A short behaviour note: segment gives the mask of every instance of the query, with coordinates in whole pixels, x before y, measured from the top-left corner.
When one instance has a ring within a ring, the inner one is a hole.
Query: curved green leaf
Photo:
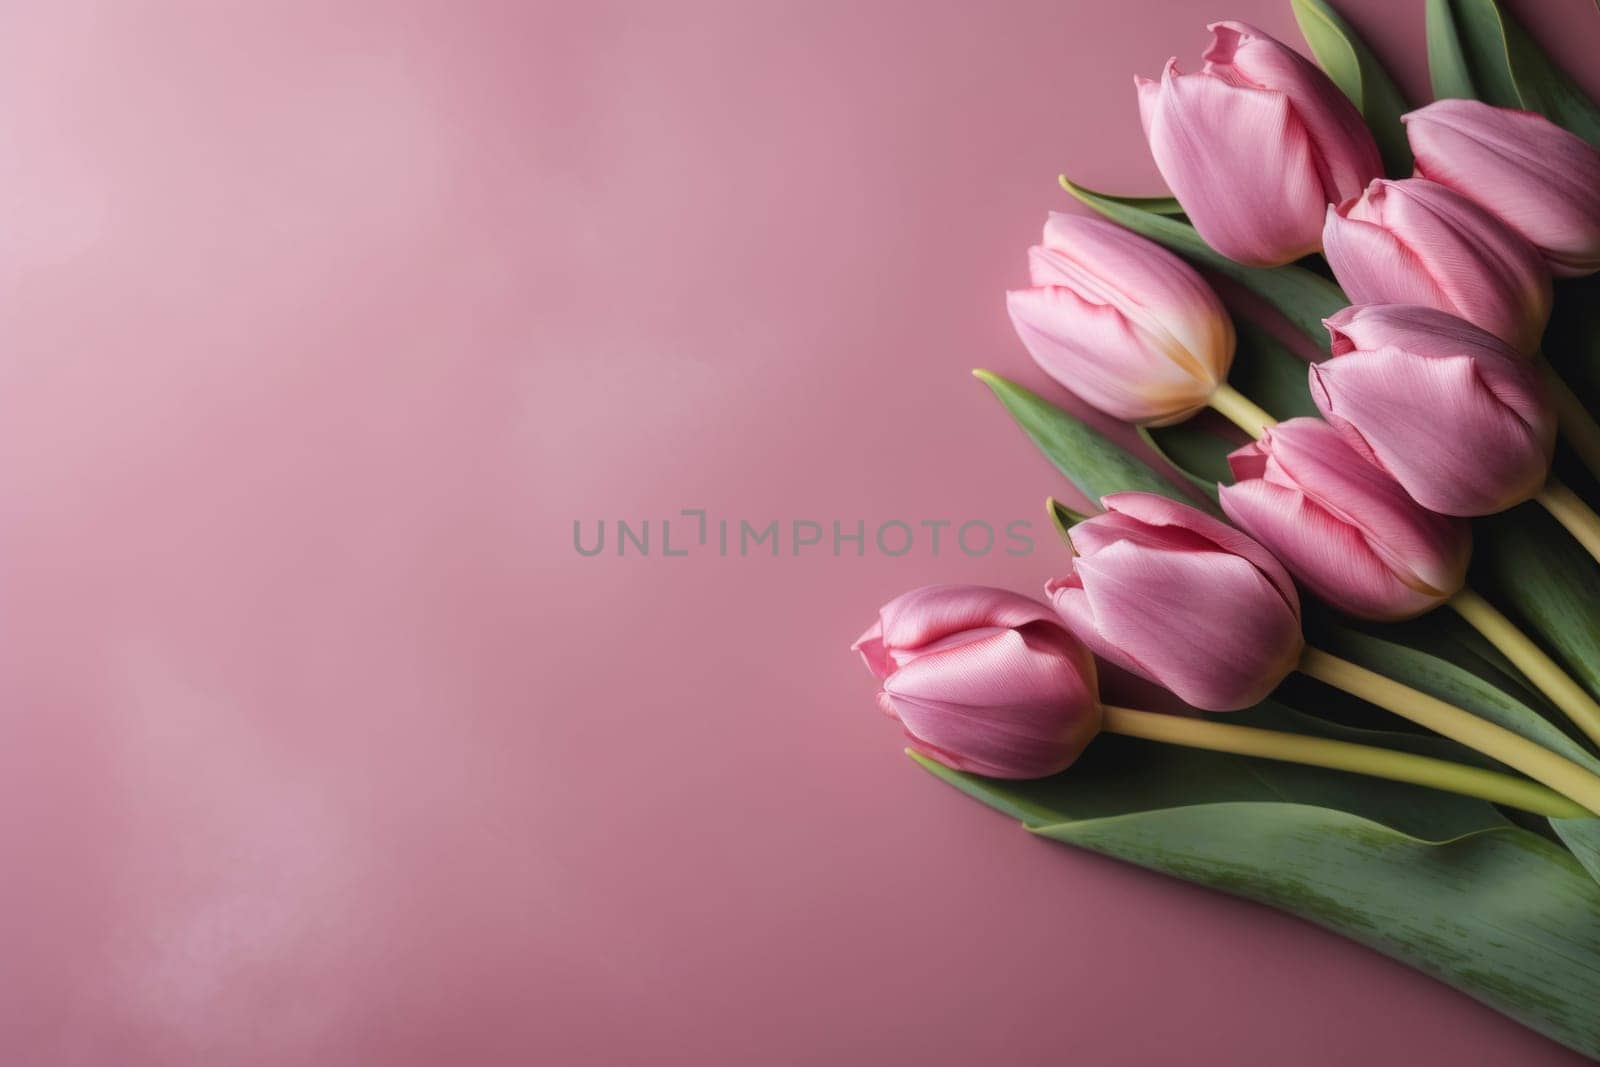
[[[1402,644],[1339,626],[1323,634],[1320,643],[1325,650],[1487,719],[1598,772],[1600,763],[1570,736],[1535,709],[1475,671],[1449,659]]]
[[[1475,554],[1475,571],[1495,605],[1534,636],[1589,693],[1600,699],[1600,566],[1536,503],[1531,502],[1475,524],[1479,532]]]
[[[1129,196],[1086,190],[1084,191],[1100,200],[1124,206],[1136,210],[1163,216],[1181,216],[1185,213],[1178,200],[1170,195],[1153,197]]]
[[[1192,261],[1236,281],[1264,299],[1327,352],[1330,342],[1321,321],[1348,304],[1345,294],[1335,284],[1305,268],[1289,265],[1270,269],[1250,267],[1234,262],[1209,247],[1190,223],[1109,199],[1078,186],[1063,175],[1059,180],[1065,190],[1106,217],[1181,254]]]
[[[1236,315],[1234,319],[1238,341],[1234,363],[1228,375],[1229,384],[1281,421],[1301,416],[1319,416],[1309,386],[1309,363],[1293,352],[1262,326]]]
[[[1594,144],[1600,144],[1600,106],[1528,36],[1525,30],[1500,7],[1496,0],[1428,0],[1428,31],[1430,70],[1433,75],[1435,96],[1475,97],[1497,106],[1537,111]]]
[[[1229,770],[1197,765],[1191,778],[1170,763],[1146,763],[1120,737],[1097,739],[1079,765],[1042,784],[1003,782],[966,775],[914,756],[925,769],[963,792],[1016,818],[1038,835],[1114,857],[1293,913],[1436,977],[1524,1024],[1591,1056],[1600,1052],[1600,888],[1568,853],[1538,835],[1503,824],[1447,839],[1424,838],[1354,814],[1314,804],[1259,799]],[[1113,740],[1124,742],[1111,768],[1079,775],[1095,749]],[[1202,791],[1209,799],[1170,806],[1140,803],[1152,790],[1183,794]],[[1242,795],[1225,796],[1229,785]]]
[[[1429,71],[1433,95],[1436,100],[1449,98],[1476,99],[1477,95],[1468,65],[1464,48],[1458,32],[1450,0],[1426,0],[1426,34]]]
[[[1062,504],[1053,497],[1046,497],[1046,513],[1063,544],[1070,547],[1070,528],[1088,517]]]
[[[1389,174],[1396,177],[1407,176],[1412,172],[1413,159],[1400,117],[1409,109],[1397,86],[1370,50],[1326,0],[1292,0],[1292,8],[1301,31],[1321,67],[1355,105],[1372,131]]]
[[[1139,427],[1138,432],[1148,446],[1215,502],[1218,498],[1218,485],[1232,480],[1226,457],[1238,444],[1205,428],[1202,417],[1164,427]]]
[[[1600,883],[1600,819],[1593,818],[1581,819],[1567,819],[1551,818],[1549,822],[1563,842],[1573,854],[1575,859],[1585,868],[1596,881]]]
[[[1085,496],[1094,501],[1113,492],[1132,490],[1153,492],[1193,505],[1200,505],[1175,485],[1083,421],[1071,415],[1030,390],[990,372],[981,369],[973,373],[991,389],[1019,425],[1047,457]]]

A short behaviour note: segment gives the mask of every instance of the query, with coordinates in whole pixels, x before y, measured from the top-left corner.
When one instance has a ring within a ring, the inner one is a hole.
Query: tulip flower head
[[[902,724],[912,749],[951,768],[997,778],[1035,778],[1054,774],[1071,764],[1099,731],[1101,716],[1094,658],[1045,605],[1016,593],[987,587],[946,585],[920,588],[896,598],[881,608],[879,619],[852,647],[884,686],[878,696],[879,708]]]
[[[1007,293],[1007,306],[1019,336],[1040,368],[1095,407],[1127,422],[1162,424],[1183,420],[1202,408],[1218,385],[1224,381],[1233,358],[1235,339],[1232,324],[1216,295],[1194,269],[1166,249],[1102,219],[1051,213],[1040,244],[1029,251],[1032,288]]]
[[[1272,554],[1247,535],[1187,505],[1153,494],[1127,491],[1103,498],[1104,513],[1076,524],[1069,533],[1075,555],[1069,573],[1046,584],[1046,592],[1064,623],[1097,655],[1166,688],[1192,706],[1211,711],[1237,710],[1259,702],[1295,667],[1303,648],[1299,599],[1290,576]]]
[[[1361,618],[1390,621],[1414,617],[1443,603],[1463,586],[1472,543],[1467,522],[1422,508],[1390,476],[1352,449],[1335,429],[1317,418],[1296,418],[1269,428],[1261,437],[1227,457],[1236,483],[1219,487],[1221,505],[1231,520],[1270,550],[1303,585],[1338,609]]]
[[[1414,304],[1446,311],[1485,329],[1523,354],[1536,351],[1550,314],[1553,295],[1549,270],[1535,247],[1484,208],[1451,189],[1427,179],[1413,178],[1398,181],[1374,180],[1363,194],[1329,209],[1324,233],[1325,255],[1339,283],[1354,304]]]
[[[1534,245],[1556,277],[1574,277],[1600,272],[1600,150],[1539,114],[1460,99],[1443,99],[1402,117],[1415,159],[1417,175],[1446,186],[1482,206]]]
[[[1376,145],[1358,110],[1326,75],[1292,49],[1245,23],[1229,21],[1209,25],[1213,38],[1200,73],[1180,74],[1175,59],[1169,60],[1159,82],[1136,77],[1142,123],[1158,168],[1198,231],[1214,249],[1243,264],[1278,266],[1320,249],[1326,206],[1354,196],[1383,170]]]
[[[1496,513],[1534,496],[1548,476],[1557,427],[1550,396],[1534,364],[1484,330],[1433,308],[1398,305],[1348,307],[1326,320],[1335,358],[1310,367],[1312,399],[1332,427],[1360,454],[1393,477],[1419,505],[1447,515],[1472,516]]]

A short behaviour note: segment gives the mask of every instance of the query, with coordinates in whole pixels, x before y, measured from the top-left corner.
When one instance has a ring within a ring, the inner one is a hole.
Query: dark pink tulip
[[[1175,59],[1169,60],[1159,82],[1136,78],[1142,122],[1159,170],[1199,232],[1214,249],[1239,262],[1259,266],[1281,265],[1321,248],[1325,207],[1353,196],[1383,171],[1375,142],[1356,108],[1319,69],[1290,48],[1245,23],[1229,21],[1208,25],[1213,37],[1200,73],[1179,74]]]
[[[1007,306],[1018,334],[1040,368],[1095,407],[1125,421],[1154,425],[1182,420],[1199,411],[1226,376],[1234,354],[1235,330],[1219,299],[1193,268],[1169,251],[1104,219],[1051,213],[1040,244],[1029,251],[1032,288],[1007,293]]]
[[[1447,187],[1420,177],[1397,181],[1375,180],[1362,195],[1328,210],[1324,240],[1326,258],[1353,304],[1415,304],[1447,311],[1485,329],[1524,354],[1536,351],[1552,308],[1551,276],[1537,249],[1484,208]]]
[[[999,778],[1036,778],[1056,773],[1072,763],[1099,730],[1101,715],[1093,657],[1059,622],[1045,605],[1018,594],[986,586],[927,586],[899,596],[881,608],[879,620],[852,645],[884,687],[877,697],[880,708],[902,724],[912,749],[953,769]]]
[[[1546,481],[1557,429],[1550,398],[1534,364],[1488,332],[1434,308],[1399,305],[1347,307],[1327,320],[1335,358],[1310,367],[1310,383],[1314,401],[1324,416],[1355,450],[1395,478],[1411,497],[1426,508],[1449,515],[1474,516],[1501,511],[1533,496]]]
[[[1535,246],[1557,277],[1576,277],[1600,271],[1600,150],[1537,113],[1495,107],[1478,101],[1446,98],[1403,116],[1418,175],[1447,186],[1493,213]]]
[[[1303,647],[1299,601],[1291,577],[1269,551],[1243,533],[1184,504],[1153,494],[1128,491],[1103,498],[1105,513],[1076,524],[1070,535],[1075,554],[1069,574],[1048,583],[1045,589],[1062,621],[1097,655],[1166,688],[1194,707],[1215,711],[1237,710],[1259,702],[1296,666]]]
[[[1266,429],[1262,437],[1228,456],[1235,483],[1220,487],[1221,507],[1234,522],[1272,552],[1302,584],[1331,605],[1360,618],[1390,621],[1412,617],[1437,607],[1463,587],[1472,541],[1466,521],[1437,514],[1418,505],[1390,476],[1355,452],[1330,425],[1316,418],[1297,418]]]

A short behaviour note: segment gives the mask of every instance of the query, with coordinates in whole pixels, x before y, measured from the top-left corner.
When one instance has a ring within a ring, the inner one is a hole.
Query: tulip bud
[[[1232,325],[1218,298],[1193,268],[1165,249],[1105,220],[1052,212],[1045,227],[1042,244],[1029,250],[1032,288],[1007,293],[1007,305],[1019,336],[1040,368],[1095,407],[1125,421],[1159,425],[1182,420],[1200,410],[1226,376],[1233,357],[1235,337]]]
[[[1320,249],[1326,207],[1355,195],[1383,171],[1376,145],[1359,112],[1326,75],[1293,50],[1247,24],[1229,21],[1209,25],[1213,38],[1200,73],[1180,75],[1174,59],[1168,61],[1159,82],[1136,77],[1142,123],[1159,170],[1200,234],[1215,250],[1241,263],[1274,267]]]
[[[1397,181],[1375,180],[1364,193],[1329,210],[1324,235],[1326,259],[1354,304],[1414,304],[1449,312],[1490,332],[1523,354],[1536,351],[1552,308],[1551,276],[1537,250],[1493,215],[1457,192],[1423,178]]]
[[[1475,516],[1501,511],[1533,496],[1545,482],[1554,449],[1556,422],[1548,392],[1534,364],[1482,329],[1433,308],[1397,305],[1347,307],[1326,320],[1335,358],[1310,367],[1312,397],[1325,418],[1358,453],[1390,474],[1422,506],[1448,515]]]
[[[1059,622],[1044,604],[1008,591],[983,586],[928,586],[899,596],[881,608],[879,620],[852,646],[884,685],[878,697],[879,708],[902,724],[912,749],[951,768],[997,778],[1036,778],[1056,773],[1073,762],[1099,730],[1101,718],[1094,658]]]
[[[1463,586],[1472,545],[1467,522],[1437,514],[1418,505],[1393,478],[1355,452],[1330,425],[1316,418],[1296,418],[1269,428],[1260,438],[1227,457],[1236,483],[1220,487],[1220,501],[1229,518],[1272,552],[1303,585],[1336,608],[1362,618],[1395,622],[1431,610],[1456,593]]]
[[[1462,99],[1443,99],[1402,117],[1415,158],[1417,175],[1451,188],[1489,211],[1534,245],[1556,277],[1576,277],[1600,271],[1600,150],[1541,115]]]
[[[1075,554],[1069,574],[1048,583],[1045,589],[1061,619],[1095,654],[1168,689],[1193,707],[1215,711],[1237,710],[1260,702],[1296,666],[1303,647],[1299,600],[1290,576],[1268,551],[1245,534],[1190,507],[1158,495],[1128,491],[1103,498],[1105,513],[1076,524],[1069,534]]]

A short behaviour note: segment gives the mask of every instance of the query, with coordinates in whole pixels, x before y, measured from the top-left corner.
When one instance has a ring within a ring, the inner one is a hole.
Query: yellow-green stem
[[[1215,388],[1208,402],[1209,406],[1223,415],[1253,438],[1260,438],[1265,428],[1276,424],[1276,419],[1224,381]]]
[[[1581,401],[1555,370],[1546,358],[1542,354],[1534,356],[1554,399],[1561,433],[1573,450],[1596,477],[1600,479],[1600,426]]]
[[[1600,517],[1571,490],[1552,476],[1535,498],[1596,560],[1600,562]]]
[[[1503,654],[1593,742],[1600,746],[1600,704],[1531,639],[1480,595],[1469,588],[1464,588],[1447,602],[1463,618]]]
[[[1348,742],[1112,706],[1106,706],[1102,729],[1106,732],[1184,746],[1347,771],[1467,795],[1551,817],[1582,818],[1589,813],[1567,797],[1534,782],[1498,772],[1405,752]]]
[[[1511,731],[1443,701],[1319,649],[1307,647],[1298,668],[1310,676],[1341,689],[1437,733],[1479,751],[1557,791],[1593,813],[1600,813],[1600,777]]]

